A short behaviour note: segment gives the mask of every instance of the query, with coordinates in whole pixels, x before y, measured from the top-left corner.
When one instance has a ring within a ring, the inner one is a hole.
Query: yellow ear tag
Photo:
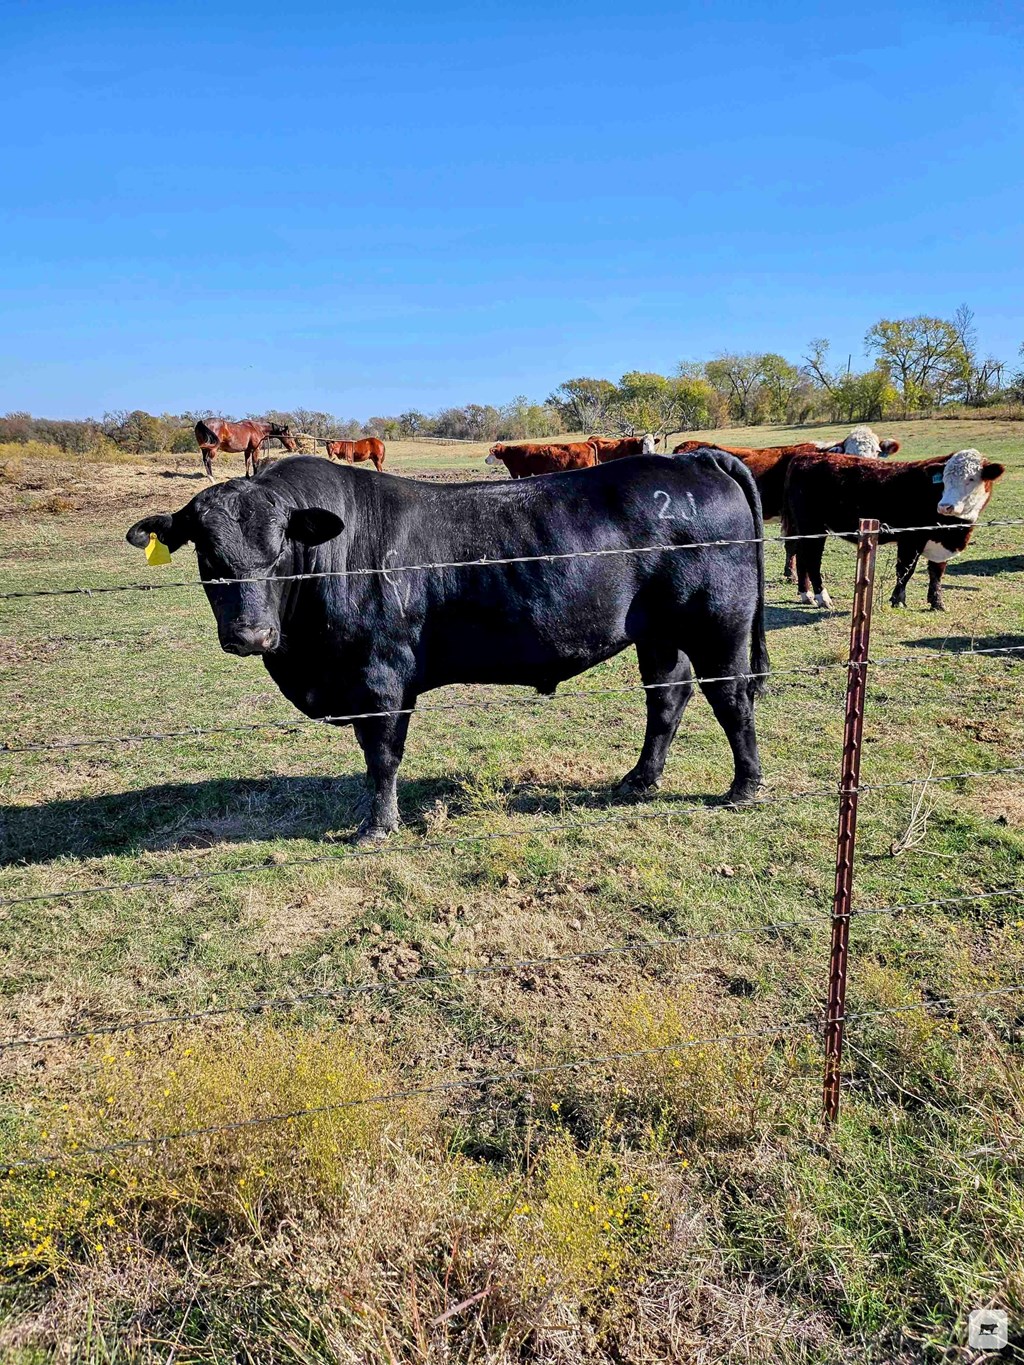
[[[171,563],[171,554],[167,546],[159,540],[155,532],[151,532],[149,542],[145,549],[145,555],[149,566],[156,566]]]

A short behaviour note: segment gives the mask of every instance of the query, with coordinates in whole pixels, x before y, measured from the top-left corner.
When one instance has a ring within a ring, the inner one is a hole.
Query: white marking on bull
[[[411,583],[408,574],[403,575],[404,585],[395,581],[386,568],[382,571],[382,576],[388,584],[392,591],[402,616],[405,616],[411,592]],[[392,549],[385,554],[385,564],[393,557],[397,557],[399,551]]]
[[[985,461],[980,452],[972,447],[957,452],[948,459],[942,469],[942,490],[937,509],[941,515],[954,517],[971,522],[976,521],[988,500],[990,490],[986,488],[982,475]]]
[[[642,439],[642,453],[648,455],[656,453],[656,438],[652,433],[646,433]]]
[[[934,563],[945,563],[955,555],[958,551],[949,549],[934,540],[927,540],[922,553],[926,559]]]
[[[827,589],[823,588],[821,592],[814,597],[814,603],[820,607],[831,609],[833,604]]]
[[[695,518],[698,509],[692,492],[688,490],[686,494],[686,497],[692,512]]]
[[[661,505],[658,520],[690,520],[690,514],[684,511],[670,514],[669,509],[672,504],[672,497],[664,490],[656,490],[653,495],[655,499],[663,498],[665,502]],[[688,490],[686,496],[694,514],[697,509],[692,495]]]
[[[798,601],[803,604],[810,605],[814,605],[815,601],[813,594],[809,591],[801,591],[798,595]]]

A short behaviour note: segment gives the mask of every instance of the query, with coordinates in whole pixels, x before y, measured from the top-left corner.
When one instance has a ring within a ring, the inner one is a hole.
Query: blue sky
[[[1011,3],[710,3],[607,0],[500,3],[314,3],[310,0],[135,0],[132,4],[7,0],[2,31],[9,79],[0,91],[0,131],[7,190],[0,228],[0,408],[71,417],[122,407],[248,411],[307,405],[351,417],[545,394],[564,377],[672,367],[726,349],[775,349],[798,359],[811,336],[831,337],[835,356],[862,358],[862,335],[875,318],[974,306],[982,346],[1010,360],[1024,338],[1023,9]]]

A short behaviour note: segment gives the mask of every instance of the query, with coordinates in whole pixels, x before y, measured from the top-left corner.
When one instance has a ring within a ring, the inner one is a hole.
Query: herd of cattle
[[[672,456],[690,456],[704,449],[724,451],[739,458],[754,475],[765,520],[780,519],[786,544],[786,580],[799,582],[799,601],[831,608],[832,602],[820,574],[825,532],[853,535],[861,518],[874,516],[883,525],[882,541],[898,544],[896,581],[891,605],[905,605],[906,587],[922,554],[929,567],[928,605],[943,610],[942,579],[947,561],[967,546],[972,528],[1005,469],[971,449],[918,461],[878,464],[899,450],[898,440],[881,441],[869,426],[860,425],[838,444],[807,443],[763,448],[729,447],[693,439],[674,446]],[[500,443],[492,444],[485,463],[504,466],[513,480],[595,467],[628,457],[656,454],[660,439],[649,432],[643,436],[615,438],[593,437],[578,442]],[[272,437],[293,454],[305,438],[291,433],[286,425],[254,421],[234,422],[200,420],[195,428],[206,472],[212,479],[212,457],[218,451],[245,452],[247,477],[256,474],[258,450]],[[351,464],[368,461],[381,473],[385,459],[384,441],[371,437],[364,440],[323,442],[328,457]],[[885,527],[936,527],[940,528],[888,533]]]

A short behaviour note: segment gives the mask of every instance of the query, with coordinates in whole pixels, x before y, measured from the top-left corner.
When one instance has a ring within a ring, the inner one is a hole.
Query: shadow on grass
[[[989,577],[1009,573],[1024,573],[1024,555],[1012,554],[1002,556],[974,559],[956,560],[949,563],[946,570],[947,576],[958,576],[965,575]]]
[[[926,637],[903,641],[908,648],[916,648],[945,651],[951,654],[957,654],[984,650],[1015,649],[1021,652],[1017,656],[1011,654],[1007,656],[1010,660],[1024,662],[1024,636],[1016,635],[997,634],[989,636],[971,636],[955,635]]]
[[[134,856],[147,851],[186,851],[223,845],[295,839],[345,839],[358,823],[365,786],[361,774],[336,778],[282,776],[269,779],[217,779],[194,783],[162,784],[121,793],[53,801],[33,806],[0,806],[0,827],[5,831],[0,866],[49,862],[64,857]],[[646,798],[617,788],[559,784],[557,788],[535,785],[495,792],[495,810],[518,814],[550,814],[571,818],[575,811],[645,805]],[[424,816],[443,802],[456,818],[483,812],[457,780],[437,778],[400,783],[400,803],[406,827],[428,834]],[[659,794],[659,804],[718,805],[723,797],[704,793]]]
[[[765,603],[765,627],[767,632],[797,626],[813,625],[835,613],[827,609],[809,605],[779,606]]]

